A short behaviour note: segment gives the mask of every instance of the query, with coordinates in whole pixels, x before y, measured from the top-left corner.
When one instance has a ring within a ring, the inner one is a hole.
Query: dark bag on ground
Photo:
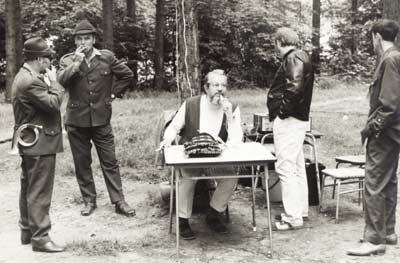
[[[309,205],[312,206],[318,206],[319,204],[318,180],[316,170],[316,164],[307,159],[306,160],[306,170],[308,187],[308,191]],[[318,166],[319,174],[321,174],[321,171],[326,168],[322,163],[318,163]]]

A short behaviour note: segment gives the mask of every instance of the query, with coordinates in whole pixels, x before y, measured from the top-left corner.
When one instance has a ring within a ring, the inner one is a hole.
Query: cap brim
[[[90,30],[81,30],[73,33],[74,37],[76,35],[83,35],[92,34],[96,34],[96,31]]]
[[[56,53],[53,49],[49,47],[49,48],[45,49],[47,50],[39,51],[29,50],[23,49],[24,54],[31,56],[42,57],[48,56],[52,56],[56,54]]]

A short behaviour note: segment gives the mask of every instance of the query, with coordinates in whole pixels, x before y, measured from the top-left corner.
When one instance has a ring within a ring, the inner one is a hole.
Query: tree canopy
[[[311,38],[312,34],[311,21],[312,8],[311,1],[245,0],[197,0],[200,62],[201,75],[212,69],[221,68],[227,71],[234,88],[253,87],[267,87],[277,66],[278,58],[275,54],[273,43],[273,34],[277,27],[286,26],[294,28],[300,34],[302,46],[311,53]],[[321,25],[330,24],[328,41],[321,41],[322,49],[322,72],[351,78],[356,77],[369,77],[372,70],[371,42],[368,34],[369,24],[382,16],[382,0],[360,0],[356,1],[344,0],[339,1],[321,0]],[[86,18],[99,29],[98,43],[102,43],[102,0],[20,0],[23,25],[22,30],[24,39],[38,35],[52,40],[58,58],[75,49],[71,32],[79,19]],[[118,58],[125,59],[130,67],[137,73],[138,83],[136,89],[153,89],[154,65],[153,66],[155,29],[156,0],[136,0],[135,17],[128,13],[126,0],[114,0],[114,14],[113,18],[114,34],[114,51]],[[176,25],[175,0],[165,0],[164,61],[165,83],[162,87],[166,90],[175,90],[176,83],[174,78],[176,53],[175,42]],[[4,34],[0,36],[0,71],[1,75],[0,82],[4,81]],[[4,0],[0,0],[0,32],[4,27]],[[352,2],[356,2],[356,17],[352,8]],[[351,46],[357,42],[356,50]]]

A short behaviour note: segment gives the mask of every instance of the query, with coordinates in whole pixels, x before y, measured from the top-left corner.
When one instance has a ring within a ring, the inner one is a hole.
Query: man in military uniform
[[[398,185],[397,180],[397,172],[400,147],[400,89],[399,85],[400,79],[400,51],[394,43],[400,29],[396,21],[388,20],[381,20],[374,23],[371,29],[374,51],[378,58],[378,63],[369,92],[370,102],[370,108],[366,124],[361,134],[363,144],[367,139],[366,150],[365,181],[364,195],[365,199],[365,224],[363,242],[358,246],[348,250],[347,254],[355,256],[368,256],[374,254],[385,254],[387,245],[397,245],[398,237],[395,231],[397,198]]]
[[[99,50],[93,47],[96,41],[96,29],[86,20],[82,20],[76,27],[73,33],[75,40],[76,48],[75,52],[66,55],[61,58],[58,76],[60,82],[69,93],[65,123],[74,161],[76,175],[84,203],[81,215],[88,216],[96,209],[96,193],[91,166],[91,147],[93,142],[96,148],[110,198],[115,207],[116,212],[128,216],[135,216],[135,210],[130,207],[125,200],[122,189],[122,185],[118,163],[116,157],[113,131],[110,122],[112,111],[111,107],[112,101],[115,97],[120,97],[130,84],[134,73],[122,62],[116,59],[113,53],[108,50]]]
[[[21,130],[21,125],[29,124],[38,126],[39,132],[35,135],[32,129],[24,129],[20,132],[14,132],[14,142],[18,143],[20,137],[26,142],[32,142],[31,147],[25,147],[21,145],[12,145],[19,148],[19,153],[22,159],[21,166],[22,170],[20,198],[19,203],[20,212],[21,244],[26,245],[32,243],[32,251],[49,252],[61,252],[65,249],[52,242],[49,236],[51,225],[49,214],[54,181],[56,153],[63,152],[60,108],[64,91],[62,87],[57,81],[56,71],[50,64],[51,57],[54,52],[42,38],[36,37],[27,40],[24,44],[24,53],[26,61],[17,74],[12,85],[12,101],[15,123],[14,131]],[[42,73],[47,73],[50,84],[46,84]],[[38,136],[35,144],[33,136]]]

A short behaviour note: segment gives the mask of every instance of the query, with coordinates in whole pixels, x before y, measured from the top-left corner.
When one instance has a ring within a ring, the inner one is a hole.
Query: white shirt
[[[200,115],[199,132],[207,132],[215,138],[217,138],[222,124],[223,116],[223,112],[222,107],[216,105],[211,103],[206,97],[206,95],[202,95],[200,101]],[[175,116],[173,120],[167,128],[164,134],[164,140],[169,144],[174,141],[177,135],[184,126],[185,124],[186,102],[184,102]],[[237,106],[233,113],[232,121],[227,122],[228,130],[228,138],[226,144],[229,145],[233,145],[242,142],[243,137],[243,133],[241,127],[241,123],[240,110]]]
[[[97,49],[93,47],[93,51],[90,57],[88,58],[87,59],[85,55],[85,61],[89,68],[90,68],[91,62],[94,57],[98,55],[99,56],[101,56],[101,52]]]

